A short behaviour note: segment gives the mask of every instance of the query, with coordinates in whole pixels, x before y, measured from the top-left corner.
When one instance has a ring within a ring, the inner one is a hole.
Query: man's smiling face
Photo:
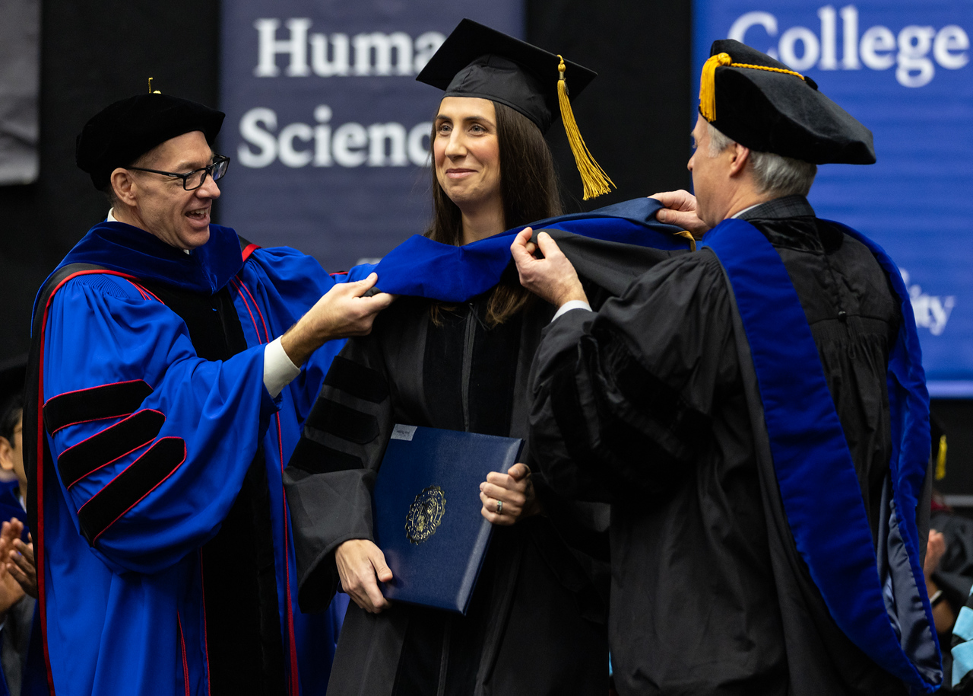
[[[211,176],[207,176],[202,186],[192,191],[185,191],[181,179],[148,172],[129,170],[135,181],[135,207],[132,211],[135,225],[149,232],[171,246],[181,249],[194,249],[208,242],[212,202],[220,196],[220,190]],[[214,155],[201,131],[193,131],[165,141],[145,155],[138,163],[140,167],[182,174],[205,167],[212,163]]]

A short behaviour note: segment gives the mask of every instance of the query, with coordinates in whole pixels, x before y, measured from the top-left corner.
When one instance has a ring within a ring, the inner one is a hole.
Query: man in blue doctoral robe
[[[816,217],[806,198],[819,163],[874,163],[871,132],[819,92],[811,80],[737,41],[717,41],[702,74],[699,119],[693,133],[697,148],[689,163],[696,193],[664,193],[658,219],[688,229],[702,239],[702,250],[663,261],[637,279],[621,296],[592,313],[571,264],[551,237],[523,232],[511,247],[524,285],[559,308],[541,341],[532,370],[531,448],[551,486],[570,497],[611,501],[612,582],[609,633],[618,694],[753,694],[790,696],[903,694],[937,689],[943,674],[920,562],[928,527],[928,404],[911,306],[897,269],[880,248],[851,229]]]
[[[316,261],[287,248],[263,249],[242,242],[233,230],[210,224],[210,212],[229,161],[210,149],[225,115],[198,104],[153,92],[117,102],[90,119],[78,139],[77,162],[113,205],[107,220],[94,226],[48,279],[36,299],[24,421],[24,439],[30,487],[29,506],[38,570],[39,605],[50,688],[57,694],[275,694],[324,693],[339,620],[333,613],[307,617],[297,610],[293,546],[281,479],[283,466],[299,438],[301,422],[321,386],[341,337],[369,332],[374,314],[390,302],[389,296],[360,297],[376,279],[337,285]]]

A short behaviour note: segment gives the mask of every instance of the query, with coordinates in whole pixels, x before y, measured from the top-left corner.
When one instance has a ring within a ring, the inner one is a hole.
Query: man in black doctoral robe
[[[585,295],[571,266],[552,239],[524,231],[511,247],[524,285],[562,310],[546,330],[533,365],[530,444],[550,485],[566,496],[611,501],[612,594],[609,623],[616,689],[622,694],[905,694],[910,687],[933,691],[943,677],[920,565],[928,518],[928,406],[909,301],[891,261],[865,238],[838,224],[818,219],[806,199],[818,163],[874,163],[871,132],[819,92],[813,82],[767,56],[734,41],[716,41],[702,76],[700,117],[693,133],[697,149],[689,163],[697,196],[677,191],[656,196],[668,207],[656,217],[692,231],[708,248],[660,263],[595,313],[584,311]]]

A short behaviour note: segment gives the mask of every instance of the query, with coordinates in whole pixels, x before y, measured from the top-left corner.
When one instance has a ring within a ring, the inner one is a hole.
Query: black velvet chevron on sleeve
[[[152,394],[153,390],[144,380],[132,380],[64,393],[48,399],[43,408],[44,425],[48,433],[52,435],[63,428],[74,424],[111,418],[128,416],[138,410],[145,398]]]
[[[380,403],[390,396],[386,380],[378,371],[361,365],[339,355],[334,358],[324,383],[325,385],[344,392],[351,396],[373,403]]]
[[[155,443],[134,462],[85,503],[77,510],[81,531],[91,547],[107,529],[170,476],[186,459],[186,443],[181,437],[165,437]]]
[[[360,457],[340,451],[317,442],[305,436],[301,438],[288,465],[311,474],[325,473],[364,468],[364,462]]]
[[[324,433],[330,433],[344,439],[357,444],[366,444],[373,441],[379,434],[379,424],[375,417],[321,396],[318,400],[307,419],[306,426],[320,431]]]
[[[158,436],[166,418],[161,412],[153,410],[141,410],[63,451],[58,457],[57,466],[64,486],[69,489],[80,480],[105,466],[153,441]]]

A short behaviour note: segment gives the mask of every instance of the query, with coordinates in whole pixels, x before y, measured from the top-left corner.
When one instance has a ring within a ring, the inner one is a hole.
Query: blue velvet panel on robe
[[[841,229],[868,246],[886,273],[901,302],[903,321],[889,360],[888,376],[893,445],[889,481],[892,494],[884,504],[877,559],[854,465],[831,397],[807,319],[780,256],[763,234],[744,220],[726,220],[707,234],[702,244],[717,253],[730,281],[753,357],[779,489],[794,540],[834,620],[845,634],[875,662],[914,688],[932,692],[942,681],[941,661],[920,560],[915,512],[926,472],[929,449],[928,400],[911,305],[897,268],[880,247],[846,226]]]

